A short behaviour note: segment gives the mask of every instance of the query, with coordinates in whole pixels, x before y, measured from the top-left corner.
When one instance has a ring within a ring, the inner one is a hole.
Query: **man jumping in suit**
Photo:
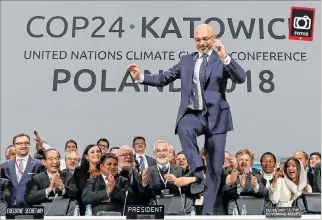
[[[199,154],[199,150],[197,141],[197,137],[201,135],[205,135],[205,144],[207,165],[206,180],[208,189],[204,196],[204,204],[203,214],[212,215],[217,194],[221,178],[221,172],[224,159],[224,155],[227,132],[233,130],[233,124],[229,105],[226,100],[225,93],[228,78],[237,83],[243,83],[246,77],[246,73],[226,52],[223,44],[217,39],[211,26],[207,24],[202,24],[197,27],[194,34],[195,45],[198,52],[193,53],[182,57],[178,64],[161,74],[149,75],[144,75],[140,73],[140,69],[136,64],[132,64],[127,67],[134,80],[145,85],[155,86],[160,87],[165,86],[177,79],[181,78],[181,101],[177,117],[175,132],[179,137],[184,153],[195,176],[202,179],[204,166],[203,162]]]

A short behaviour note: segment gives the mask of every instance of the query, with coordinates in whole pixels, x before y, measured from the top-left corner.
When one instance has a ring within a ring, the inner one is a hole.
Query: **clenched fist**
[[[140,70],[137,64],[130,64],[127,68],[129,71],[131,75],[134,80],[139,80],[140,78]]]
[[[226,58],[226,55],[225,48],[221,41],[217,39],[215,39],[214,44],[214,48],[220,58],[222,59]]]

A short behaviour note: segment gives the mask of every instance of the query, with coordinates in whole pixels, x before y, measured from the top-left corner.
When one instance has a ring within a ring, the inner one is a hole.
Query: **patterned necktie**
[[[18,163],[19,161],[18,166],[19,170],[18,171],[17,179],[18,183],[19,183],[22,177],[24,170],[24,164],[23,163],[24,159],[18,159]]]
[[[144,161],[143,156],[139,156],[140,160],[139,169],[141,173],[145,168],[145,164]]]
[[[24,159],[20,159],[19,162],[19,168],[23,173],[24,171],[24,163],[23,165]]]
[[[208,55],[207,54],[203,54],[202,57],[203,60],[202,61],[199,72],[199,78],[202,92],[203,92],[205,84],[206,75],[207,59]]]

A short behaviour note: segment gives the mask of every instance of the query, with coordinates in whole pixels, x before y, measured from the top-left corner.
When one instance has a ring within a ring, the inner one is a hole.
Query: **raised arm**
[[[151,74],[153,75],[144,74],[140,73],[140,70],[137,64],[132,64],[128,66],[128,69],[133,79],[140,83],[151,86],[158,87],[163,87],[174,81],[179,78],[180,78],[181,70],[181,61],[168,70],[160,74]]]

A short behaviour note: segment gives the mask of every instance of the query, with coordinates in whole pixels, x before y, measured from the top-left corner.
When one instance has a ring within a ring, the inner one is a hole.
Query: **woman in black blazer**
[[[89,178],[94,177],[100,174],[100,168],[99,163],[102,156],[102,153],[100,148],[96,145],[92,144],[93,145],[88,145],[85,149],[82,156],[81,165],[77,168],[75,169],[74,176],[75,182],[78,189],[77,200],[79,204],[80,210],[80,214],[82,217],[85,213],[86,206],[85,208],[85,206],[82,202],[81,196],[83,192],[85,185],[86,182]]]

